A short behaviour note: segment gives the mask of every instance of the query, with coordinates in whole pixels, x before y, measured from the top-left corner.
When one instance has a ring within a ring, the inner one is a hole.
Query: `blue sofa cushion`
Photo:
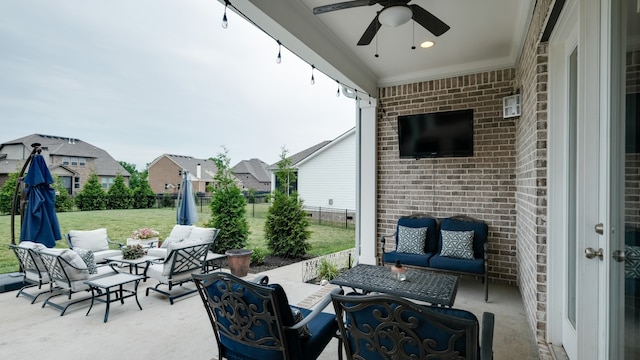
[[[457,231],[474,231],[473,246],[474,258],[484,258],[484,245],[487,241],[488,237],[488,225],[484,222],[463,220],[455,218],[445,218],[440,221],[440,230]],[[442,236],[440,233],[438,244],[438,249],[434,252],[440,252],[442,248]]]
[[[438,227],[437,220],[433,218],[429,217],[403,217],[398,220],[397,225],[398,227],[402,226],[412,228],[427,228],[426,236],[425,241],[425,253],[434,253],[438,251],[437,245],[438,241]],[[399,233],[397,230],[395,235],[396,245],[396,250],[398,247],[399,237]]]
[[[395,263],[398,259],[402,265],[408,265],[425,267],[429,267],[429,260],[433,253],[416,254],[404,253],[396,251],[391,251],[383,254],[383,261],[386,263]]]
[[[429,259],[429,267],[442,270],[446,270],[478,274],[484,274],[485,270],[484,263],[484,259],[482,258],[467,260],[469,259],[461,259],[443,256],[436,254]]]

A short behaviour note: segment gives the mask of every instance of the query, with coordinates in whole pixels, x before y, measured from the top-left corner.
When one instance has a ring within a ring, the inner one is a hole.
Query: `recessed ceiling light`
[[[425,41],[420,44],[421,49],[422,48],[429,48],[434,46],[436,44],[432,41]]]

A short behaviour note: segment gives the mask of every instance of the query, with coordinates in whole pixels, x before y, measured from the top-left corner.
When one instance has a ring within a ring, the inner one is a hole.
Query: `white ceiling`
[[[519,58],[535,0],[411,0],[409,4],[419,5],[449,25],[451,29],[439,37],[434,36],[420,25],[411,21],[396,28],[382,27],[372,42],[366,46],[356,46],[357,42],[382,6],[378,4],[335,11],[317,15],[312,14],[314,7],[340,2],[346,0],[288,0],[266,1],[262,0],[236,1],[231,4],[285,46],[328,75],[348,85],[374,94],[376,86],[385,86],[458,75],[487,70],[514,66]],[[425,40],[435,41],[436,45],[429,49],[421,49],[418,44]],[[415,44],[417,49],[410,49]]]

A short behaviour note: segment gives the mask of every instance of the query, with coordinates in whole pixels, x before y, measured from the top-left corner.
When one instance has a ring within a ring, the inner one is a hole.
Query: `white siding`
[[[298,165],[298,193],[303,200],[304,206],[355,210],[356,196],[356,140],[355,131],[350,131],[342,137],[335,140],[308,159]],[[331,198],[333,203],[328,203]]]

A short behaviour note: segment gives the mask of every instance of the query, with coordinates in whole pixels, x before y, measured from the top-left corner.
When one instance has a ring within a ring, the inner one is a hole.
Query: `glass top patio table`
[[[330,283],[355,289],[360,289],[366,292],[377,292],[384,293],[426,302],[435,305],[452,307],[455,300],[458,286],[458,277],[453,275],[409,269],[405,281],[400,281],[395,279],[389,267],[363,264],[360,264],[348,270],[335,277]]]

